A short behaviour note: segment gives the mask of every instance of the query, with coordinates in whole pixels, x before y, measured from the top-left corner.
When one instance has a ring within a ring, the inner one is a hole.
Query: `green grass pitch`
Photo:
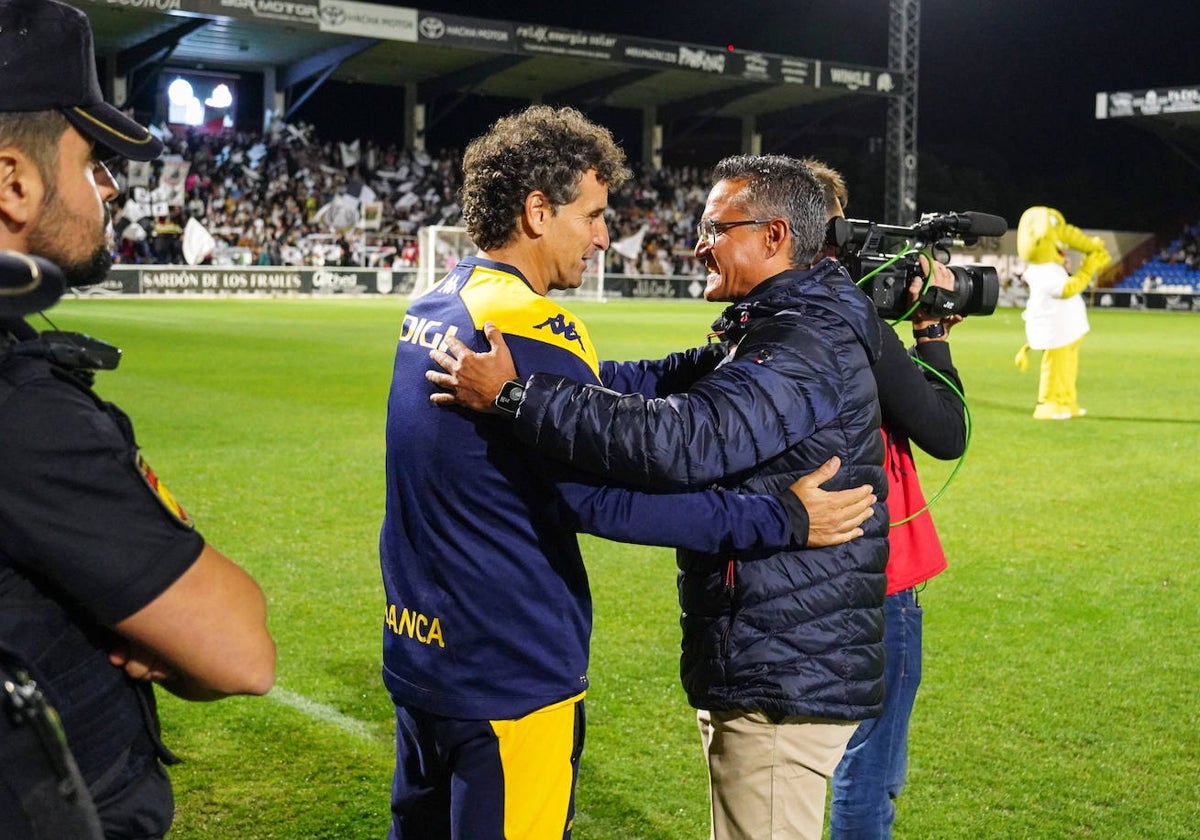
[[[1011,360],[1024,338],[1019,311],[1003,310],[955,327],[953,345],[973,420],[973,439],[962,468],[934,509],[951,567],[925,588],[925,678],[913,722],[908,789],[900,802],[896,838],[1186,838],[1200,825],[1200,668],[1195,650],[1200,622],[1200,401],[1197,386],[1200,318],[1190,314],[1096,311],[1081,355],[1080,396],[1089,416],[1070,422],[1034,422],[1037,369],[1020,375]],[[405,302],[396,300],[66,300],[49,313],[59,327],[107,339],[126,351],[119,371],[100,374],[97,389],[131,413],[146,457],[212,543],[250,569],[269,595],[271,628],[279,644],[278,685],[270,696],[191,705],[162,694],[165,741],[186,760],[171,771],[179,795],[174,840],[379,839],[386,833],[393,745],[391,704],[379,680],[382,603],[376,548],[382,505],[383,427],[391,358]],[[677,682],[678,628],[671,552],[583,538],[596,600],[588,736],[578,796],[577,838],[687,840],[707,837],[707,786],[693,718]],[[641,358],[700,343],[719,308],[700,302],[573,303],[604,357]],[[953,465],[920,460],[926,493],[938,490]]]

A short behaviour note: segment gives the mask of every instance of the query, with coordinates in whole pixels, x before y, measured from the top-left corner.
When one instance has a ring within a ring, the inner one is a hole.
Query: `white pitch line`
[[[310,699],[287,689],[277,686],[271,690],[267,696],[287,706],[302,712],[319,721],[331,724],[352,735],[371,741],[379,740],[369,724],[344,714],[329,706]]]

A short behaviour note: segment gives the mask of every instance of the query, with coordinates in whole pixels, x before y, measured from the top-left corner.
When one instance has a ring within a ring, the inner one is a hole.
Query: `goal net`
[[[416,298],[437,284],[462,257],[475,254],[478,250],[468,235],[465,227],[445,226],[428,226],[420,229],[418,235],[418,270],[411,297]],[[604,300],[604,252],[598,251],[589,262],[580,287],[576,289],[550,292],[552,296],[571,297],[579,299]]]

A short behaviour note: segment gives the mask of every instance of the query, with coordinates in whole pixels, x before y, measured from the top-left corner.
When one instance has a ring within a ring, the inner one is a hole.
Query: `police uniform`
[[[57,840],[64,837],[73,840],[104,840],[96,809],[67,744],[59,719],[23,662],[0,642],[0,837]]]
[[[140,456],[129,419],[117,407],[99,398],[89,387],[90,373],[60,362],[77,354],[55,352],[23,322],[0,323],[0,460],[5,465],[0,483],[0,637],[36,674],[48,701],[58,710],[70,747],[99,810],[106,838],[157,838],[166,833],[173,817],[173,797],[163,764],[177,761],[161,743],[152,685],[132,680],[108,661],[108,652],[120,638],[109,628],[149,604],[181,576],[201,554],[204,540]]]

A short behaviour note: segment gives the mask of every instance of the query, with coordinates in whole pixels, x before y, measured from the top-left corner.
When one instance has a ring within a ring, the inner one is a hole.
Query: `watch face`
[[[503,384],[495,400],[496,407],[507,413],[515,415],[518,407],[523,399],[525,389],[523,383],[512,381]]]

